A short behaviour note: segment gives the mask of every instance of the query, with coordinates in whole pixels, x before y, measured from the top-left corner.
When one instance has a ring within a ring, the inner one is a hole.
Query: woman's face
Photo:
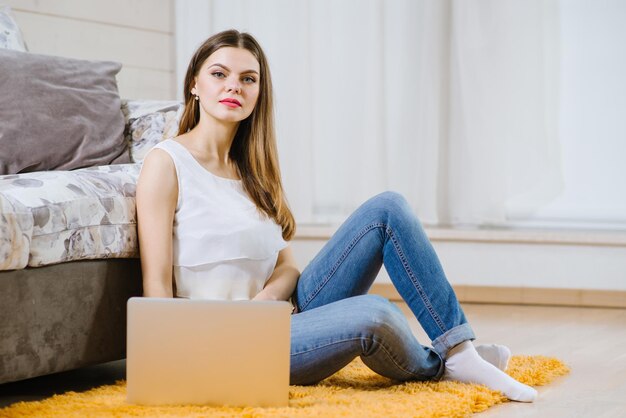
[[[201,66],[191,90],[192,94],[198,95],[202,112],[217,120],[224,122],[238,122],[248,117],[254,109],[259,95],[260,83],[260,65],[252,53],[242,48],[224,47],[210,55]]]

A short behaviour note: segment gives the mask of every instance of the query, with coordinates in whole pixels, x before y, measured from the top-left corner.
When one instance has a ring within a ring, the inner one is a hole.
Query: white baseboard
[[[448,279],[456,289],[469,289],[463,299],[496,303],[501,299],[510,303],[538,303],[571,304],[577,306],[624,306],[624,294],[626,290],[626,233],[618,231],[587,231],[466,229],[426,228],[426,232],[438,255]],[[302,269],[315,256],[334,232],[335,227],[299,226],[298,232],[292,243],[297,261]],[[391,280],[383,268],[376,280],[376,284],[390,284]],[[500,289],[509,289],[501,293]]]

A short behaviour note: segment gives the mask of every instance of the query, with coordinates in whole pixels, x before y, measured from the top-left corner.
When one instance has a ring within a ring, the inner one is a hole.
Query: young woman
[[[504,346],[479,347],[480,355],[471,341],[475,338],[437,257],[420,224],[403,197],[389,191],[369,199],[351,215],[301,274],[287,242],[294,236],[295,223],[284,196],[278,164],[273,119],[272,83],[265,54],[251,35],[232,30],[216,34],[204,42],[191,59],[184,82],[185,107],[177,137],[160,143],[145,158],[137,188],[138,225],[145,296],[223,299],[291,300],[294,305],[291,335],[291,384],[313,384],[331,375],[359,356],[375,372],[399,381],[446,379],[479,383],[503,392],[510,400],[533,402],[537,391],[514,380],[499,369],[505,367],[510,353]],[[381,297],[366,294],[383,263],[393,283],[432,340],[432,348],[419,345],[400,309]]]

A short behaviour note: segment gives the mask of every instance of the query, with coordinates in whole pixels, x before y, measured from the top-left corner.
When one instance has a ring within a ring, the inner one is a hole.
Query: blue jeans
[[[333,374],[359,356],[367,366],[379,374],[399,381],[439,379],[443,373],[445,357],[450,349],[461,342],[475,338],[437,257],[419,221],[403,197],[395,192],[385,192],[370,199],[357,209],[342,225],[301,274],[293,296],[299,312],[292,316],[291,335],[291,384],[313,384]],[[366,294],[383,264],[396,288],[432,341],[432,348],[421,345],[414,336],[403,313],[393,304],[381,297]]]

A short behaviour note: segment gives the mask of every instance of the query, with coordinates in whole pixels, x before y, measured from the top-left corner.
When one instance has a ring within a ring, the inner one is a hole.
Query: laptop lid
[[[257,301],[222,301],[135,297],[128,300],[127,333],[127,402],[148,405],[179,404],[228,405],[235,406],[284,406],[288,405],[289,383],[291,305],[287,302]]]

